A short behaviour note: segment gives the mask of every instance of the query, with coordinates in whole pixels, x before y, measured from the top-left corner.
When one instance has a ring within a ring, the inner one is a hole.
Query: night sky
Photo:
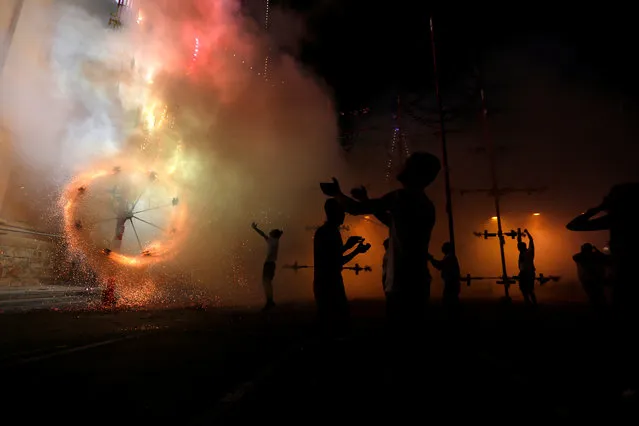
[[[423,2],[399,1],[378,3],[362,0],[282,0],[283,6],[294,8],[304,15],[307,25],[307,35],[300,57],[334,88],[341,108],[345,109],[361,107],[387,89],[414,91],[432,90],[432,60],[428,27],[429,16],[434,8]],[[636,41],[630,15],[599,10],[585,11],[519,10],[513,9],[469,10],[434,14],[440,67],[443,81],[452,83],[469,71],[474,65],[481,64],[487,54],[499,49],[517,47],[540,60],[560,66],[566,74],[587,75],[602,85],[621,91],[637,93],[637,84],[633,70]]]
[[[364,107],[388,91],[407,93],[425,93],[433,91],[432,60],[429,30],[429,16],[434,15],[440,73],[444,90],[469,74],[474,67],[480,65],[495,51],[515,48],[538,60],[560,68],[567,78],[590,78],[592,83],[623,94],[626,102],[633,102],[639,94],[639,85],[634,68],[637,40],[633,15],[622,10],[561,8],[556,10],[540,7],[483,8],[444,10],[435,3],[398,0],[391,2],[372,2],[368,0],[270,0],[272,10],[279,8],[297,15],[303,28],[296,36],[300,38],[294,55],[324,80],[333,90],[340,110],[352,110]],[[115,7],[112,0],[89,3],[93,14],[104,16]],[[242,0],[246,11],[261,20],[263,0]],[[67,0],[87,5],[85,0]],[[284,33],[290,28],[274,30]]]
[[[487,12],[456,14],[435,14],[436,35],[442,79],[453,82],[493,51],[509,47],[518,47],[541,60],[560,66],[567,74],[588,75],[601,84],[618,90],[635,91],[637,86],[633,70],[635,41],[628,18],[617,16],[612,19],[605,19],[605,13],[598,17],[592,12],[582,13],[581,17],[558,16],[547,13],[503,13],[508,11],[491,10]],[[348,1],[338,9],[341,13],[333,13],[320,19],[310,25],[311,31],[316,31],[316,39],[308,45],[303,58],[313,65],[334,87],[345,105],[364,103],[379,90],[390,86],[409,91],[432,89],[431,54],[428,26],[429,9],[404,0],[392,2],[393,6],[371,7],[368,1]]]

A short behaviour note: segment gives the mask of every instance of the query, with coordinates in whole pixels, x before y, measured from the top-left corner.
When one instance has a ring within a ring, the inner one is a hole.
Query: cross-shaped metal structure
[[[372,272],[372,266],[362,266],[357,263],[353,266],[345,266],[341,269],[346,270],[350,270],[354,271],[357,276],[361,272]],[[284,269],[291,269],[296,273],[301,269],[312,269],[315,267],[311,265],[299,265],[298,261],[296,261],[292,264],[288,264],[283,266]]]
[[[500,187],[497,179],[496,160],[496,149],[488,128],[488,111],[483,83],[480,76],[479,81],[480,93],[482,105],[482,115],[484,131],[484,142],[489,155],[489,162],[492,184],[490,188],[465,189],[458,190],[461,194],[474,193],[484,193],[493,197],[498,230],[493,234],[486,231],[484,233],[485,238],[493,237],[497,237],[499,241],[502,274],[500,283],[504,283],[505,296],[508,300],[510,298],[509,291],[510,284],[515,283],[512,277],[508,276],[504,249],[505,241],[505,236],[511,236],[504,233],[502,227],[500,199],[505,195],[513,193],[526,193],[530,194],[542,191],[546,189],[545,187],[514,188],[510,187]]]
[[[460,279],[468,286],[470,286],[472,281],[491,280],[498,280],[497,283],[500,284],[504,284],[503,277],[489,276],[484,277],[482,276],[472,276],[468,274]],[[540,274],[535,277],[535,281],[538,281],[542,286],[550,281],[555,282],[559,281],[561,277],[552,275],[548,276],[542,275],[544,274]],[[514,282],[519,280],[519,276],[510,276],[509,280]]]

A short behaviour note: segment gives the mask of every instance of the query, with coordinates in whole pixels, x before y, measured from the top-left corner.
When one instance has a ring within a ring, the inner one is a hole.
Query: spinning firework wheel
[[[179,242],[185,237],[184,222],[187,210],[177,197],[177,187],[172,181],[170,175],[162,176],[155,172],[133,167],[117,166],[107,170],[99,170],[81,175],[68,185],[62,198],[63,205],[66,237],[74,251],[89,259],[91,266],[102,272],[107,265],[129,268],[148,266],[170,260],[177,252]]]

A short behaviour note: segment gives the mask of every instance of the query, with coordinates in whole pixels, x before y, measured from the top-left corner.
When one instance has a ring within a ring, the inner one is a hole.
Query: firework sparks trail
[[[338,146],[334,146],[334,114],[326,109],[328,97],[321,87],[289,57],[285,61],[263,34],[270,28],[270,1],[263,26],[242,14],[239,0],[140,0],[120,3],[126,9],[111,17],[118,22],[108,27],[109,15],[97,19],[81,7],[54,1],[41,15],[51,18],[51,44],[40,63],[24,62],[9,63],[2,78],[9,82],[0,100],[3,124],[8,123],[16,139],[12,143],[23,162],[33,168],[33,180],[60,195],[53,211],[34,205],[61,220],[65,237],[63,250],[83,268],[91,269],[100,284],[114,278],[120,300],[129,305],[150,303],[166,288],[189,287],[190,281],[180,274],[197,269],[207,271],[200,274],[211,290],[232,271],[233,289],[253,287],[245,266],[263,254],[253,252],[240,236],[265,207],[284,214],[275,218],[274,226],[281,227],[294,218],[303,224],[311,202],[300,207],[299,197],[307,196],[307,188],[322,177],[324,166],[342,164]],[[286,92],[263,83],[262,70],[269,79],[287,80]],[[21,27],[41,28],[45,25],[34,19]],[[257,64],[267,57],[264,69]],[[167,282],[185,282],[171,287]]]
[[[188,234],[186,200],[177,197],[181,190],[179,179],[183,148],[179,134],[176,142],[174,120],[169,117],[169,108],[156,86],[157,61],[152,61],[153,66],[147,67],[143,61],[138,61],[129,78],[120,82],[120,91],[139,94],[139,125],[129,131],[127,154],[110,156],[88,165],[85,172],[78,173],[66,186],[59,201],[63,214],[66,241],[73,255],[86,261],[103,282],[116,282],[121,303],[128,305],[139,305],[149,301],[157,286],[149,275],[151,267],[166,263],[175,257]],[[137,23],[142,24],[142,15],[139,11]],[[197,38],[193,62],[197,56]]]
[[[166,199],[171,200],[170,196],[176,188],[159,180],[147,184],[144,178],[154,174],[141,169],[130,171],[119,169],[117,171],[95,170],[78,176],[68,184],[60,200],[63,213],[65,235],[70,246],[79,253],[98,252],[104,255],[104,251],[108,249],[108,257],[121,265],[140,268],[163,262],[171,258],[176,248],[186,236],[185,222],[187,215],[186,205],[177,201],[167,204],[161,204]],[[132,203],[119,193],[117,187],[124,184],[136,188],[140,194],[148,194],[143,199],[141,195]],[[123,244],[127,223],[131,225],[132,234],[135,238],[135,244]],[[115,223],[117,248],[112,241],[108,244]],[[150,230],[143,227],[138,231],[136,221],[138,226],[144,225],[151,226]],[[123,203],[126,210],[121,211]],[[141,234],[144,239],[144,244],[140,238]],[[156,225],[154,221],[164,226]]]
[[[68,182],[59,200],[67,245],[72,255],[81,259],[95,271],[102,282],[115,282],[122,304],[137,305],[150,301],[157,287],[150,274],[152,268],[170,262],[179,252],[189,233],[186,223],[188,216],[187,201],[183,195],[184,173],[184,148],[181,136],[175,127],[175,117],[170,115],[166,95],[158,84],[161,74],[175,65],[174,57],[164,62],[156,55],[140,50],[136,44],[144,43],[143,29],[147,22],[147,14],[138,9],[135,21],[137,29],[120,32],[119,38],[125,33],[130,37],[132,48],[123,55],[131,57],[131,70],[119,78],[119,95],[128,110],[140,115],[137,124],[128,129],[121,129],[125,139],[125,151],[88,164]],[[185,61],[184,74],[193,75],[200,48],[200,38],[195,36],[190,61]],[[122,5],[118,1],[118,17]]]

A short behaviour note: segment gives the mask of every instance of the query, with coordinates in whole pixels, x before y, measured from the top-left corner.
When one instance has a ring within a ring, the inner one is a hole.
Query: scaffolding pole
[[[430,18],[430,32],[432,52],[434,77],[435,83],[435,91],[439,114],[439,120],[441,137],[442,155],[445,182],[446,202],[446,210],[448,218],[449,240],[453,248],[453,253],[455,247],[454,224],[453,216],[450,177],[448,158],[446,133],[444,119],[444,114],[442,100],[440,92],[440,88],[436,56],[436,51],[434,29],[432,15]]]

